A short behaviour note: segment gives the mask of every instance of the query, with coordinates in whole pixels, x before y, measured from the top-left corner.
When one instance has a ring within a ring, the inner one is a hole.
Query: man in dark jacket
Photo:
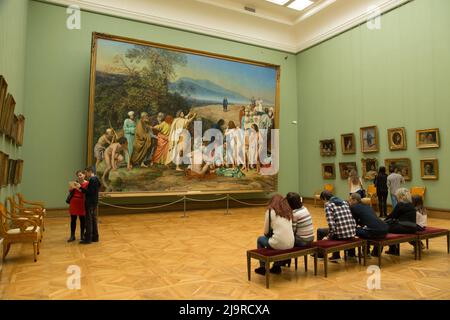
[[[385,238],[388,232],[388,225],[377,217],[373,209],[368,205],[363,204],[361,201],[361,196],[357,193],[353,193],[350,198],[349,202],[352,215],[356,222],[357,223],[356,234],[359,238],[366,239],[381,239]],[[377,248],[373,248],[372,255],[377,256]]]
[[[92,168],[90,167],[85,169],[86,173],[89,183],[85,189],[81,188],[82,192],[85,193],[86,222],[86,230],[84,238],[79,244],[89,244],[92,242],[98,242],[99,238],[97,220],[97,211],[99,191],[101,186],[100,180],[95,175]]]

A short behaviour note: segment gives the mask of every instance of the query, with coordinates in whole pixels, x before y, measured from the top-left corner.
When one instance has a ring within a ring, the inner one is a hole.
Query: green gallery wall
[[[269,63],[281,66],[281,90],[280,135],[292,142],[281,146],[281,160],[279,176],[279,191],[298,190],[298,141],[297,127],[291,123],[297,118],[296,56],[277,51],[153,25],[82,11],[81,16],[81,30],[67,30],[66,25],[67,16],[66,8],[30,0],[29,9],[27,44],[27,87],[26,104],[27,118],[24,145],[25,163],[23,185],[23,191],[29,198],[46,200],[48,207],[66,207],[65,200],[69,180],[74,179],[75,170],[85,167],[86,151],[90,61],[92,32],[99,32],[199,50]]]
[[[15,114],[24,114],[25,90],[25,65],[26,43],[26,32],[28,4],[27,0],[0,0],[0,73],[6,80],[8,84],[8,92],[12,94],[16,101]],[[9,138],[0,133],[0,150],[10,156],[10,159],[22,159],[22,148],[14,145]],[[2,204],[7,197],[21,191],[21,185],[16,186],[8,186],[0,189],[0,200]]]
[[[298,99],[299,105],[299,183],[301,193],[310,197],[328,181],[335,185],[337,194],[343,197],[348,197],[347,181],[340,179],[338,166],[339,162],[356,161],[361,174],[361,158],[377,158],[380,164],[387,158],[410,158],[412,163],[412,180],[407,186],[423,186],[427,187],[426,206],[450,209],[448,190],[450,177],[450,133],[449,129],[450,111],[450,0],[415,0],[382,16],[380,30],[369,30],[365,24],[299,54],[297,58]],[[373,154],[361,154],[359,127],[377,125],[379,130],[380,152]],[[439,149],[416,149],[415,136],[416,129],[440,128],[441,145]],[[406,127],[407,151],[388,151],[387,128]],[[438,181],[423,181],[420,176],[420,160],[426,158],[438,158],[440,176]],[[357,143],[357,155],[341,155],[340,134],[355,132]],[[336,157],[321,157],[319,151],[319,139],[336,138],[338,152]],[[337,173],[336,180],[323,180],[321,176],[321,163],[335,162]]]
[[[280,157],[279,192],[298,191],[305,197],[310,197],[327,182],[321,178],[321,163],[329,162],[356,161],[361,169],[361,155],[359,143],[359,127],[378,125],[380,137],[380,152],[366,157],[376,157],[382,163],[385,158],[411,158],[413,168],[413,181],[407,185],[423,185],[427,187],[426,205],[433,207],[450,209],[446,194],[449,171],[448,125],[450,98],[450,0],[415,0],[382,16],[382,30],[369,30],[363,25],[296,55],[207,36],[84,11],[81,15],[81,30],[67,30],[66,25],[66,8],[37,1],[15,0],[0,0],[1,46],[8,49],[0,52],[0,68],[15,84],[19,110],[27,116],[23,150],[14,150],[18,154],[22,153],[25,161],[23,182],[21,188],[28,198],[45,200],[50,208],[64,208],[68,180],[72,180],[74,171],[85,166],[91,37],[92,32],[101,32],[281,65]],[[415,129],[441,128],[441,149],[419,150],[415,147]],[[409,150],[392,152],[387,149],[387,128],[406,127]],[[434,157],[439,158],[440,176],[439,181],[423,181],[420,177],[420,159]],[[340,151],[340,134],[354,132],[357,139],[357,155],[344,155]],[[336,157],[319,157],[319,139],[334,138],[337,142],[338,152]],[[346,181],[339,179],[339,170],[334,182],[338,196],[347,197]],[[9,152],[11,147],[2,137],[1,148]],[[2,199],[15,190],[3,189],[1,193]],[[298,125],[291,124],[293,120],[298,120]],[[6,20],[8,32],[3,26]]]

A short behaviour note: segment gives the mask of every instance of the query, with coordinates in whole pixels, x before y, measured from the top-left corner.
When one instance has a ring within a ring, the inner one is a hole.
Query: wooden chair
[[[30,242],[33,244],[34,254],[34,261],[37,262],[37,255],[39,255],[39,241],[41,237],[41,230],[35,221],[28,219],[20,219],[12,218],[7,211],[4,205],[0,203],[0,213],[1,217],[0,230],[0,234],[3,239],[3,259],[5,259],[10,249],[11,244],[16,243],[26,243]]]
[[[323,201],[320,198],[320,193],[321,195],[322,191],[330,191],[332,194],[334,191],[334,186],[331,184],[325,184],[323,189],[324,190],[315,192],[314,197],[314,205],[316,208],[317,201]]]
[[[22,207],[15,202],[14,197],[6,197],[9,204],[11,217],[15,219],[29,219],[35,221],[42,231],[44,231],[44,211],[39,207],[30,208],[26,208]],[[44,235],[41,231],[41,237]]]
[[[366,197],[362,199],[362,202],[365,204],[372,206],[376,205],[378,203],[377,194],[377,190],[375,185],[373,184],[369,184],[366,191]]]
[[[425,197],[426,187],[421,187],[415,186],[410,189],[411,196],[416,195],[417,195],[421,196],[424,201]]]
[[[24,208],[31,209],[36,208],[40,208],[45,214],[46,210],[45,207],[45,203],[41,201],[29,201],[24,198],[23,194],[19,193],[16,194],[17,197],[19,206]]]

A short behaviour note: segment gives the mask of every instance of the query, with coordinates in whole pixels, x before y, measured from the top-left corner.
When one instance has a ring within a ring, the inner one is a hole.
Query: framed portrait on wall
[[[320,143],[320,152],[321,156],[335,156],[336,154],[336,143],[334,139],[328,139],[326,140],[321,140]]]
[[[341,137],[341,149],[343,154],[355,154],[356,152],[356,146],[355,135],[352,133],[348,133],[350,134],[342,134]]]
[[[377,126],[368,126],[370,127],[366,127],[360,128],[361,149],[362,153],[369,153],[378,152],[379,150],[378,131]]]
[[[438,180],[439,176],[439,174],[438,159],[434,158],[432,159],[425,159],[421,160],[421,178],[424,180]]]
[[[357,173],[358,171],[356,162],[341,162],[340,164],[339,162],[340,173],[341,179],[348,179],[349,175],[352,170],[355,170]]]
[[[14,183],[15,170],[16,160],[12,159],[9,159],[8,170],[8,184],[13,185]]]
[[[3,182],[4,178],[5,166],[6,154],[0,151],[0,187],[2,187],[4,186]]]
[[[406,181],[408,181],[412,180],[411,160],[407,158],[400,158],[396,159],[386,159],[385,161],[385,165],[388,171],[390,172],[391,168],[395,170],[393,171],[402,175]]]
[[[324,163],[326,164],[322,164],[322,175],[323,179],[328,180],[333,180],[336,178],[335,165],[334,163]]]
[[[5,111],[5,104],[7,95],[7,91],[8,85],[5,79],[1,74],[0,76],[0,132],[3,133],[3,127],[1,126],[1,122],[2,116]]]
[[[4,187],[8,185],[9,169],[9,155],[3,153],[2,165],[1,180],[1,186]]]
[[[22,181],[23,169],[24,161],[20,159],[18,160],[17,161],[16,168],[15,183],[16,185],[21,183]]]
[[[17,139],[17,135],[18,121],[19,121],[17,115],[13,114],[13,120],[12,125],[8,134],[9,137],[15,144]]]
[[[17,131],[16,135],[17,135],[16,143],[18,146],[22,146],[23,144],[24,134],[25,122],[25,118],[22,114],[18,115],[18,120]]]
[[[11,98],[6,100],[8,100],[6,111],[7,110],[6,116],[5,123],[4,133],[10,138],[11,134],[12,127],[14,123],[14,114],[16,103],[13,96],[9,94],[7,96]]]
[[[97,33],[92,33],[88,123],[87,164],[94,166],[102,184],[101,192],[115,195],[160,196],[177,194],[181,192],[224,193],[251,193],[272,192],[278,190],[278,171],[275,166],[279,161],[279,145],[275,131],[279,126],[280,66],[276,65],[192,49],[173,46],[119,36]],[[201,127],[200,136],[208,130],[220,133],[222,137],[209,137],[210,142],[217,141],[217,146],[209,166],[202,159],[202,136],[198,137],[197,125]],[[256,135],[249,136],[249,157],[245,155],[241,148],[245,143],[245,133],[257,128],[262,138],[257,143],[266,151],[263,156],[257,156]],[[104,157],[107,148],[113,143],[119,144],[117,167],[114,171]]]
[[[372,159],[363,159],[361,160],[362,164],[362,174],[364,179],[367,180],[374,180],[378,170],[378,160],[374,158],[370,158]]]
[[[407,145],[405,129],[404,127],[400,127],[402,128],[398,128],[388,129],[388,137],[389,149],[392,151],[402,150],[406,150],[407,149]]]
[[[440,143],[439,130],[440,129],[436,128],[435,129],[431,129],[419,130],[416,131],[416,142],[417,148],[421,149],[430,148],[440,148]]]
[[[10,112],[12,105],[16,105],[14,99],[12,95],[8,93],[3,104],[3,109],[1,114],[0,123],[0,129],[3,134],[6,134],[7,132],[9,117],[11,114]]]

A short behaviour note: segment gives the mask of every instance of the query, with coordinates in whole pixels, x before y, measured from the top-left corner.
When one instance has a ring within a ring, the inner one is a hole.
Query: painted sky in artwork
[[[176,66],[176,76],[172,81],[174,82],[182,78],[189,78],[197,80],[208,80],[224,88],[240,94],[250,99],[252,96],[256,98],[261,98],[267,103],[273,104],[275,100],[276,88],[276,70],[272,68],[209,57],[192,54],[186,54],[187,60],[186,66]],[[117,55],[124,55],[128,49],[135,45],[123,42],[99,39],[97,51],[97,71],[113,73],[120,73],[120,68],[115,67],[118,65],[116,59]]]

